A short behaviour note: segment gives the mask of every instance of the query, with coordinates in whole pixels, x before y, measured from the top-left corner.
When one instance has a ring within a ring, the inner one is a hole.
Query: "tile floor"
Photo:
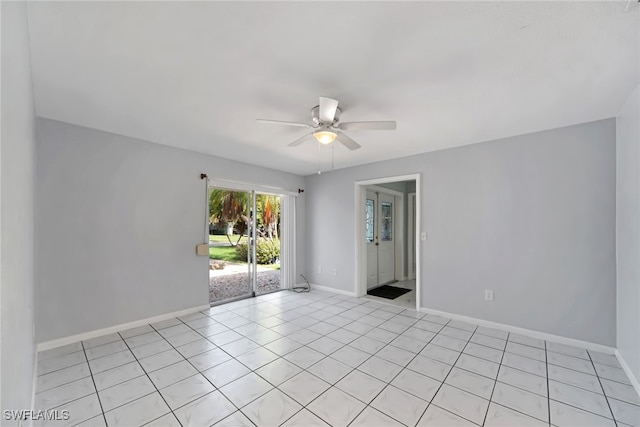
[[[482,327],[367,300],[314,291],[303,295],[285,291],[215,307],[208,310],[39,353],[36,409],[69,410],[69,421],[43,422],[35,425],[130,426],[403,426],[640,426],[640,401],[614,356]]]

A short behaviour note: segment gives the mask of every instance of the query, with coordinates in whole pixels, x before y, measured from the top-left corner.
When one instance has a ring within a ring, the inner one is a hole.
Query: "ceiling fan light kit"
[[[337,137],[336,133],[329,130],[321,130],[313,133],[313,135],[319,143],[327,145],[332,143],[333,142],[334,142]]]
[[[312,108],[311,113],[312,124],[262,119],[257,119],[258,122],[289,126],[304,127],[314,129],[311,133],[305,135],[288,144],[288,146],[297,146],[301,144],[311,135],[321,144],[327,145],[331,144],[336,140],[350,150],[355,150],[362,147],[342,131],[361,130],[396,130],[396,121],[374,121],[352,122],[339,123],[340,116],[342,111],[338,106],[338,101],[330,98],[319,97],[319,105]]]

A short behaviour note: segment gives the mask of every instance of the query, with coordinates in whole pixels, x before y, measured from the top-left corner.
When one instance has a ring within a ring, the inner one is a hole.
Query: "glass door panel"
[[[255,220],[256,226],[256,233],[255,248],[256,252],[255,275],[255,287],[256,295],[259,295],[280,290],[282,287],[281,253],[282,255],[282,217],[281,213],[282,197],[278,195],[263,193],[256,193],[256,216]]]
[[[255,270],[253,266],[254,251],[252,242],[253,238],[254,220],[252,213],[254,209],[254,192],[240,191],[216,187],[209,187],[209,250],[210,254],[209,271],[209,292],[211,305],[255,295],[252,276]]]

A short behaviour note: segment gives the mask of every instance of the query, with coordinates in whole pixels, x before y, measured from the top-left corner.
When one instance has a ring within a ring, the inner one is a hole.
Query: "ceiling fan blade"
[[[271,124],[283,125],[301,127],[308,127],[306,128],[312,127],[312,126],[308,124],[295,122],[281,121],[265,119],[256,119],[257,122]]]
[[[344,133],[338,132],[337,140],[350,150],[355,150],[361,148],[361,145],[360,145]]]
[[[308,133],[288,144],[287,146],[292,147],[294,147],[300,145],[305,142],[305,139],[311,135],[312,135],[312,133]]]
[[[336,100],[324,97],[319,97],[319,118],[320,122],[327,124],[333,123],[338,105],[338,101]]]
[[[362,122],[346,122],[338,124],[338,128],[346,131],[359,130],[395,130],[397,126],[396,121],[364,121]]]

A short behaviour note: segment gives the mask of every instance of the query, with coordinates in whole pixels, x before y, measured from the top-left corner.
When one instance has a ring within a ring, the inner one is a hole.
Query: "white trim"
[[[415,230],[416,226],[415,217],[414,213],[416,205],[415,201],[416,199],[416,192],[412,192],[407,194],[408,198],[407,199],[408,206],[407,217],[407,234],[408,240],[413,233],[415,241]],[[411,280],[415,279],[415,272],[412,267],[416,268],[416,265],[412,265],[413,254],[415,250],[415,244],[413,247],[408,241],[406,246],[408,250],[407,257],[407,279]],[[417,265],[417,258],[416,263]]]
[[[39,410],[35,406],[36,393],[37,389],[38,367],[38,351],[35,352],[34,360],[32,386],[32,397],[30,409],[34,411],[35,411]],[[33,421],[32,419],[30,425],[32,426],[34,425]]]
[[[628,365],[622,355],[618,349],[615,350],[615,355],[626,374],[635,390],[639,397],[640,395],[640,383],[629,366]]]
[[[318,290],[325,291],[338,294],[343,295],[354,297],[358,296],[353,292],[343,290],[330,287],[313,284],[311,284],[312,290]]]
[[[415,242],[416,264],[416,310],[419,311],[421,299],[421,288],[420,235],[421,213],[420,209],[421,199],[421,192],[420,187],[421,173],[397,176],[356,181],[354,186],[355,214],[355,259],[356,263],[355,270],[355,277],[354,296],[360,296],[365,295],[367,287],[366,282],[366,252],[364,231],[364,227],[360,227],[364,213],[364,207],[366,196],[366,187],[377,184],[393,182],[408,181],[416,181],[416,213]]]
[[[421,307],[419,311],[466,322],[503,331],[516,333],[529,336],[530,337],[564,344],[613,355],[617,350],[613,347],[607,346],[599,344],[547,333],[496,322],[480,319],[462,315]]]
[[[137,327],[189,314],[200,311],[209,309],[210,305],[208,304],[161,315],[155,316],[105,328],[78,334],[37,344],[37,351],[39,352],[59,347],[77,342],[94,338],[104,335],[118,332]]]

